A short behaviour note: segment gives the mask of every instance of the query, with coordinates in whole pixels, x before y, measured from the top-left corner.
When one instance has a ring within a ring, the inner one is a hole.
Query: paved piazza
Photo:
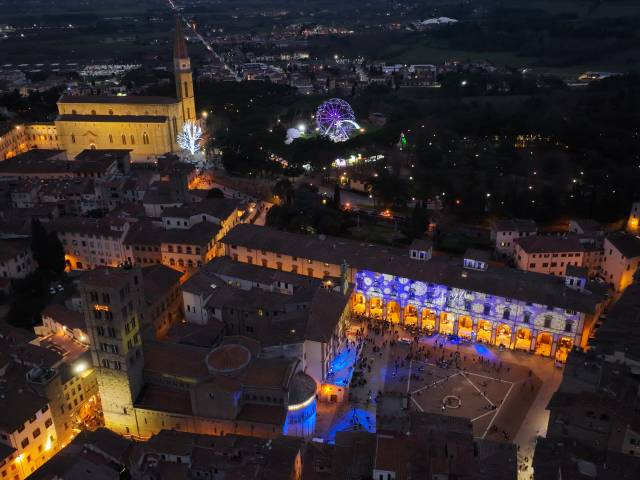
[[[318,422],[316,436],[331,442],[339,430],[364,430],[375,431],[379,394],[384,402],[390,402],[384,410],[400,414],[402,399],[409,398],[409,409],[469,418],[472,422],[475,436],[505,442],[515,442],[519,447],[520,464],[528,469],[520,472],[522,478],[528,479],[531,472],[529,468],[536,437],[545,435],[548,412],[544,409],[561,379],[561,370],[555,366],[553,360],[535,355],[490,347],[483,344],[464,344],[450,343],[444,336],[418,337],[418,343],[396,325],[394,333],[387,329],[366,328],[364,335],[350,334],[352,348],[361,341],[362,346],[354,368],[356,374],[350,390],[350,401],[340,404],[318,403]]]
[[[399,343],[391,348],[383,391],[410,395],[410,408],[422,411],[470,418],[473,424],[474,436],[499,440],[513,440],[542,383],[540,379],[526,367],[500,360],[494,352],[481,346],[480,353],[467,348],[458,349],[456,345],[446,345],[442,348],[430,344],[410,345]],[[406,359],[417,355],[428,355],[428,359],[420,360]],[[547,362],[552,369],[552,362]]]

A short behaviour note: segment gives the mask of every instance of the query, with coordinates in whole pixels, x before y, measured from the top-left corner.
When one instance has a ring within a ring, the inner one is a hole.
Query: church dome
[[[242,369],[248,365],[251,359],[251,352],[244,346],[237,344],[228,344],[217,347],[207,355],[206,361],[208,369],[212,373],[227,374],[235,372]]]

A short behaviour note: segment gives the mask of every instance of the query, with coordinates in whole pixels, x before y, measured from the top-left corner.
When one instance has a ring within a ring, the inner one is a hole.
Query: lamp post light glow
[[[74,365],[73,369],[74,373],[79,374],[83,372],[87,369],[87,365],[85,362],[81,362]]]

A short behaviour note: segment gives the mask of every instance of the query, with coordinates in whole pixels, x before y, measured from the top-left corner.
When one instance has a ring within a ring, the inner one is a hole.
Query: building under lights
[[[48,328],[43,326],[38,332],[39,336],[30,342],[23,332],[12,330],[0,332],[0,406],[0,475],[2,479],[20,480],[27,477],[46,462],[76,435],[83,410],[96,403],[97,386],[94,372],[87,354],[87,347],[66,333],[73,328],[52,332],[44,332]],[[60,322],[62,316],[55,314]]]
[[[176,91],[176,97],[63,95],[57,100],[58,115],[53,123],[22,125],[0,131],[0,161],[32,149],[55,149],[64,150],[70,155],[74,156],[86,149],[111,149],[116,148],[129,149],[133,158],[139,159],[148,158],[179,150],[177,137],[184,123],[196,118],[195,101],[191,65],[179,17],[176,23],[173,57]]]
[[[242,336],[226,337],[222,342],[204,343],[205,335],[191,335],[191,340],[170,334],[168,340],[160,342],[147,333],[141,320],[144,309],[143,276],[139,268],[98,268],[82,275],[80,289],[93,360],[96,370],[106,427],[120,434],[138,438],[148,438],[166,428],[209,435],[241,434],[271,438],[283,434],[309,437],[315,429],[316,412],[316,384],[313,378],[302,372],[300,360],[289,358],[262,358],[260,343]]]
[[[574,346],[585,347],[591,330],[601,311],[606,288],[588,280],[581,269],[560,277],[491,266],[480,252],[470,252],[462,259],[440,255],[432,257],[431,247],[421,241],[404,250],[331,237],[294,234],[266,227],[243,224],[234,228],[222,241],[226,246],[227,255],[237,261],[319,278],[339,277],[342,269],[346,268],[348,281],[356,285],[351,298],[351,313],[382,319],[439,333],[555,358],[562,361]]]

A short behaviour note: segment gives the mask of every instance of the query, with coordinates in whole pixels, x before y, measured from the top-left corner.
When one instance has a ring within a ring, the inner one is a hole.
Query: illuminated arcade
[[[437,284],[411,280],[406,278],[362,270],[357,272],[355,280],[356,287],[352,299],[352,310],[354,314],[415,328],[427,334],[440,334],[503,348],[527,351],[543,356],[552,357],[559,361],[565,361],[568,353],[577,341],[571,333],[575,331],[580,321],[579,314],[574,311],[550,308],[546,306]]]

